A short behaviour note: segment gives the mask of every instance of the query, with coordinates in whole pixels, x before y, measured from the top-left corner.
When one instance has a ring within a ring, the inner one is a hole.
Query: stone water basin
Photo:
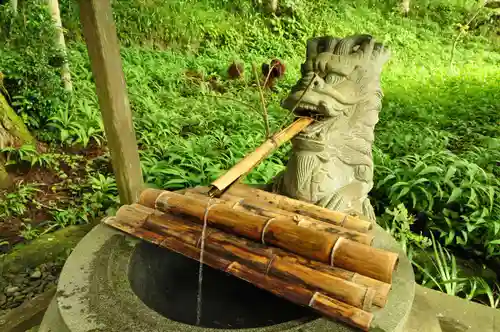
[[[203,277],[201,325],[196,327],[196,316],[199,263],[183,256],[131,237],[101,223],[88,233],[77,246],[66,262],[59,280],[57,293],[45,315],[39,332],[74,332],[121,331],[147,332],[218,331],[271,332],[278,331],[315,332],[356,331],[341,323],[319,317],[307,308],[295,305],[244,281],[208,267],[204,268]],[[393,287],[386,307],[375,312],[374,331],[405,331],[404,326],[411,308],[414,294],[414,278],[410,263],[402,254],[394,279]],[[400,251],[398,244],[377,225],[375,246]]]

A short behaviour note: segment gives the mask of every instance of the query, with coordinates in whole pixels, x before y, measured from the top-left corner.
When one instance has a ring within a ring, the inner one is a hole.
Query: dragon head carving
[[[342,39],[333,37],[322,37],[310,39],[307,44],[306,60],[301,67],[301,78],[293,88],[291,92],[283,102],[282,107],[292,110],[298,102],[295,113],[300,115],[313,113],[325,117],[333,117],[362,102],[380,90],[379,78],[383,66],[390,56],[390,52],[368,35],[357,35]]]
[[[274,184],[274,190],[282,194],[336,210],[354,212],[374,219],[373,210],[367,196],[373,185],[373,176],[372,145],[374,138],[374,129],[381,107],[382,91],[380,85],[380,78],[383,66],[390,57],[390,53],[382,44],[378,43],[369,35],[354,35],[346,38],[320,37],[308,40],[305,62],[301,65],[301,77],[282,103],[283,107],[292,111],[298,116],[314,116],[317,120],[292,140],[293,148],[286,171],[279,175]]]

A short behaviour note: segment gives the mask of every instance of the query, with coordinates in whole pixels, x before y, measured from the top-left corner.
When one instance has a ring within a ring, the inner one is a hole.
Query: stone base
[[[500,310],[496,309],[460,298],[455,296],[451,296],[444,293],[416,285],[415,291],[415,298],[412,310],[405,331],[410,332],[489,332],[500,332]]]
[[[290,331],[313,332],[356,331],[341,323],[321,318],[311,312],[263,292],[256,288],[253,292],[248,287],[255,287],[231,276],[220,276],[220,280],[214,277],[219,272],[206,267],[204,271],[206,287],[221,289],[219,298],[204,290],[206,308],[203,312],[208,316],[227,312],[228,317],[221,317],[223,328],[215,328],[217,322],[205,322],[206,327],[198,327],[189,323],[193,321],[193,295],[196,290],[182,289],[194,273],[197,281],[197,269],[191,270],[197,263],[187,258],[138,240],[104,225],[98,225],[79,243],[66,262],[60,277],[57,292],[40,326],[39,332],[56,332],[76,331],[80,332],[147,331],[207,331],[222,332],[245,328],[245,332]],[[393,287],[385,308],[374,311],[375,318],[373,324],[373,331],[396,332],[403,331],[412,306],[415,285],[413,271],[410,263],[393,238],[378,226],[374,230],[376,238],[374,246],[401,253],[401,258],[394,275]],[[239,322],[231,316],[242,314],[241,321],[248,321],[250,325],[230,326]],[[176,305],[192,313],[183,316],[175,315]],[[254,294],[255,300],[248,300],[248,294]],[[186,303],[180,294],[186,294],[185,298],[190,300]],[[240,292],[230,291],[237,288]],[[177,298],[171,294],[177,292]]]

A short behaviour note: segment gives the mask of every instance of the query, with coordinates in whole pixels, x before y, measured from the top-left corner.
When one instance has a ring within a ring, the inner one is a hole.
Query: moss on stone
[[[44,235],[36,239],[29,243],[16,246],[12,252],[0,258],[0,275],[6,273],[18,273],[27,268],[34,268],[44,263],[53,261],[59,258],[65,258],[80,240],[94,226],[91,224],[85,224],[87,225],[72,226],[56,231],[56,232]]]
[[[0,149],[9,146],[13,143],[34,143],[34,139],[33,137],[22,120],[14,111],[10,106],[2,93],[0,93]],[[9,176],[4,166],[4,161],[0,156],[0,188],[7,188],[11,183]]]
[[[33,137],[22,120],[14,111],[10,106],[7,101],[5,97],[0,92],[0,130],[4,133],[0,132],[0,148],[7,146],[7,143],[9,143],[9,136],[19,140],[20,143],[33,143],[34,139]]]

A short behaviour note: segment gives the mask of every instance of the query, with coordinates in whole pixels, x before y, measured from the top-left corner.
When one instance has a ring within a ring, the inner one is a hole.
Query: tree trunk
[[[401,5],[401,10],[404,16],[408,16],[410,9],[410,0],[402,0]]]
[[[10,0],[11,8],[13,16],[16,16],[17,15],[18,1],[19,0]]]
[[[61,68],[61,77],[66,91],[71,92],[72,90],[72,83],[67,54],[64,36],[59,7],[58,0],[47,0],[47,1],[56,31],[56,44],[59,48],[63,56],[64,60],[63,64]]]
[[[18,145],[28,143],[33,143],[34,139],[19,116],[15,113],[8,103],[6,99],[2,93],[0,93],[0,149],[14,145]],[[5,188],[11,184],[8,174],[5,169],[3,159],[0,155],[0,188]]]
[[[278,9],[279,3],[278,5],[278,0],[269,0],[268,7],[269,12],[273,14],[277,14],[276,13]]]

